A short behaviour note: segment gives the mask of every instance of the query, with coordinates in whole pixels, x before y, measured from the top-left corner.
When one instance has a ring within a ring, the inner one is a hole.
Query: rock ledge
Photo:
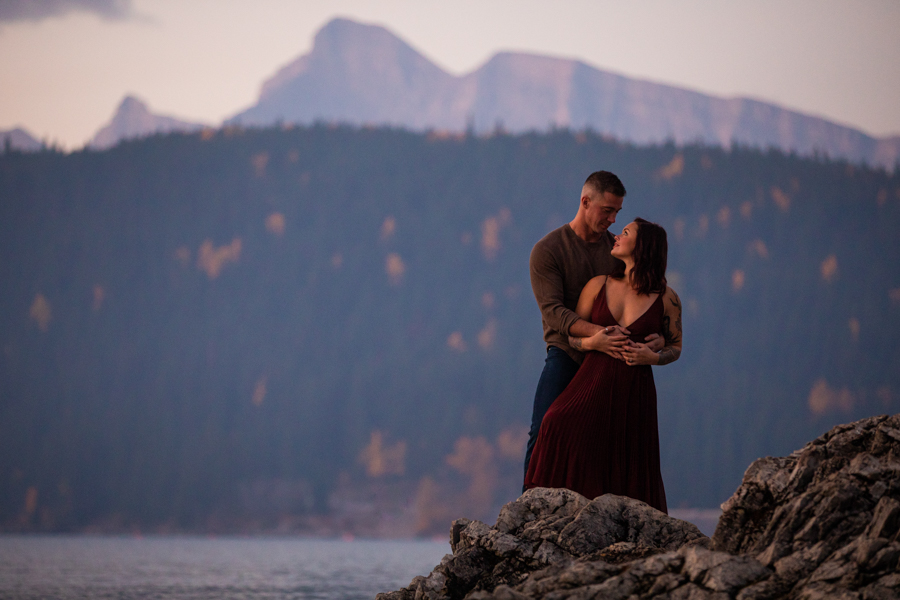
[[[900,415],[876,417],[837,427],[787,457],[758,459],[749,467],[738,490],[725,504],[712,541],[692,524],[668,516],[639,501],[609,494],[591,500],[565,489],[532,489],[502,509],[494,527],[464,518],[453,522],[451,529],[451,550],[427,577],[416,577],[405,589],[378,595],[377,600],[498,600],[610,598],[713,599],[763,600],[772,598],[823,599],[827,598],[900,599]]]

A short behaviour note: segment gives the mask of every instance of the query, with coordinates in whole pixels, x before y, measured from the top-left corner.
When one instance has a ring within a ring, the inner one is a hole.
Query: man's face
[[[600,234],[606,231],[615,222],[617,213],[621,210],[623,203],[623,198],[607,191],[601,194],[590,186],[584,186],[582,197],[588,196],[589,200],[585,208],[585,222],[592,232],[596,234]]]

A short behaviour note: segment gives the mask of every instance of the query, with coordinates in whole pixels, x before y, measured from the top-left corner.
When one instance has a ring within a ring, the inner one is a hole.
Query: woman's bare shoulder
[[[606,283],[607,277],[606,275],[602,275],[591,278],[585,285],[583,289],[582,294],[587,293],[592,295],[592,297],[596,297],[596,296],[602,288],[605,283]]]
[[[667,287],[663,295],[663,300],[667,307],[672,306],[680,308],[682,304],[678,295],[672,287],[668,286]]]

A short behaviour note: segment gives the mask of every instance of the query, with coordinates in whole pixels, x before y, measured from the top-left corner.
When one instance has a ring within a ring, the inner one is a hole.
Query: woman
[[[617,236],[611,254],[624,262],[624,269],[609,276],[601,276],[591,279],[581,293],[576,312],[580,317],[606,328],[591,338],[570,338],[571,346],[585,350],[594,350],[601,336],[608,336],[614,347],[610,354],[590,351],[574,379],[553,404],[544,418],[525,480],[526,487],[558,487],[571,489],[589,498],[611,493],[639,499],[662,511],[668,512],[660,469],[655,387],[650,365],[667,364],[679,358],[681,350],[681,303],[676,293],[666,283],[667,240],[665,230],[658,225],[638,218]],[[639,341],[652,333],[661,333],[667,342],[658,354]]]

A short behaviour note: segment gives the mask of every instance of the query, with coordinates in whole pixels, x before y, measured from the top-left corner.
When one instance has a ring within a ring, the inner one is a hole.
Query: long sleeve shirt
[[[586,283],[595,276],[611,274],[619,261],[610,255],[615,238],[607,231],[598,242],[586,242],[576,234],[568,223],[550,232],[535,245],[530,256],[530,273],[533,292],[541,312],[545,341],[548,347],[556,345],[580,364],[585,356],[568,345],[569,329],[579,318],[575,311],[580,294]]]

